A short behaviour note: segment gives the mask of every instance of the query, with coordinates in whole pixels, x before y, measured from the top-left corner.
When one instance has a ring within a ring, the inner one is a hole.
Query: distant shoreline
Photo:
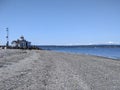
[[[90,47],[91,48],[100,47],[104,48],[102,47],[109,48],[116,48],[116,47],[120,48],[120,45],[35,45],[37,46],[41,47],[39,46],[44,47],[44,46],[47,47]]]
[[[95,48],[100,47],[105,48],[103,47],[108,48],[120,48],[120,45],[32,45],[30,46],[41,47],[84,47],[82,48],[86,47]],[[0,47],[6,47],[6,45],[0,45]],[[11,45],[10,46],[11,48]]]

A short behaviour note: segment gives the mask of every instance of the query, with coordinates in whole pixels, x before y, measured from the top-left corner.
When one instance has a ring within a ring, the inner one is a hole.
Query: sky
[[[6,42],[6,29],[8,26],[9,30],[9,38],[10,42],[17,39],[21,36],[24,35],[25,39],[32,42],[32,44],[41,45],[76,45],[97,44],[102,44],[111,43],[120,44],[120,0],[0,0],[0,44],[5,44]]]

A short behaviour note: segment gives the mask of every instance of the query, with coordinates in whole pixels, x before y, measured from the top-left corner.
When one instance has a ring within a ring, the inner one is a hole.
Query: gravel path
[[[38,51],[30,50],[32,51],[26,50],[0,50],[0,90],[120,90],[120,61],[117,61],[100,57],[90,56],[86,55],[68,54],[64,53],[60,53],[49,51]]]

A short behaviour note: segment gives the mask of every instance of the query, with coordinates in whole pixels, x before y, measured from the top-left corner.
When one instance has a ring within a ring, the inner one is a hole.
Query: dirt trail
[[[30,50],[32,51],[16,50],[10,50],[4,51],[4,50],[0,52],[1,57],[0,58],[0,66],[1,64],[0,71],[0,90],[120,90],[120,63],[119,61],[115,61],[108,59],[97,57],[82,55],[69,54],[52,52],[48,51],[38,51]]]

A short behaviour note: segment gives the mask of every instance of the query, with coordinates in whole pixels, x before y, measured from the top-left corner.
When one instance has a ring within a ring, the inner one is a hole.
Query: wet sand
[[[0,50],[0,90],[120,90],[120,61],[99,57],[87,55],[69,54],[65,53],[61,53],[49,51],[39,50]]]

